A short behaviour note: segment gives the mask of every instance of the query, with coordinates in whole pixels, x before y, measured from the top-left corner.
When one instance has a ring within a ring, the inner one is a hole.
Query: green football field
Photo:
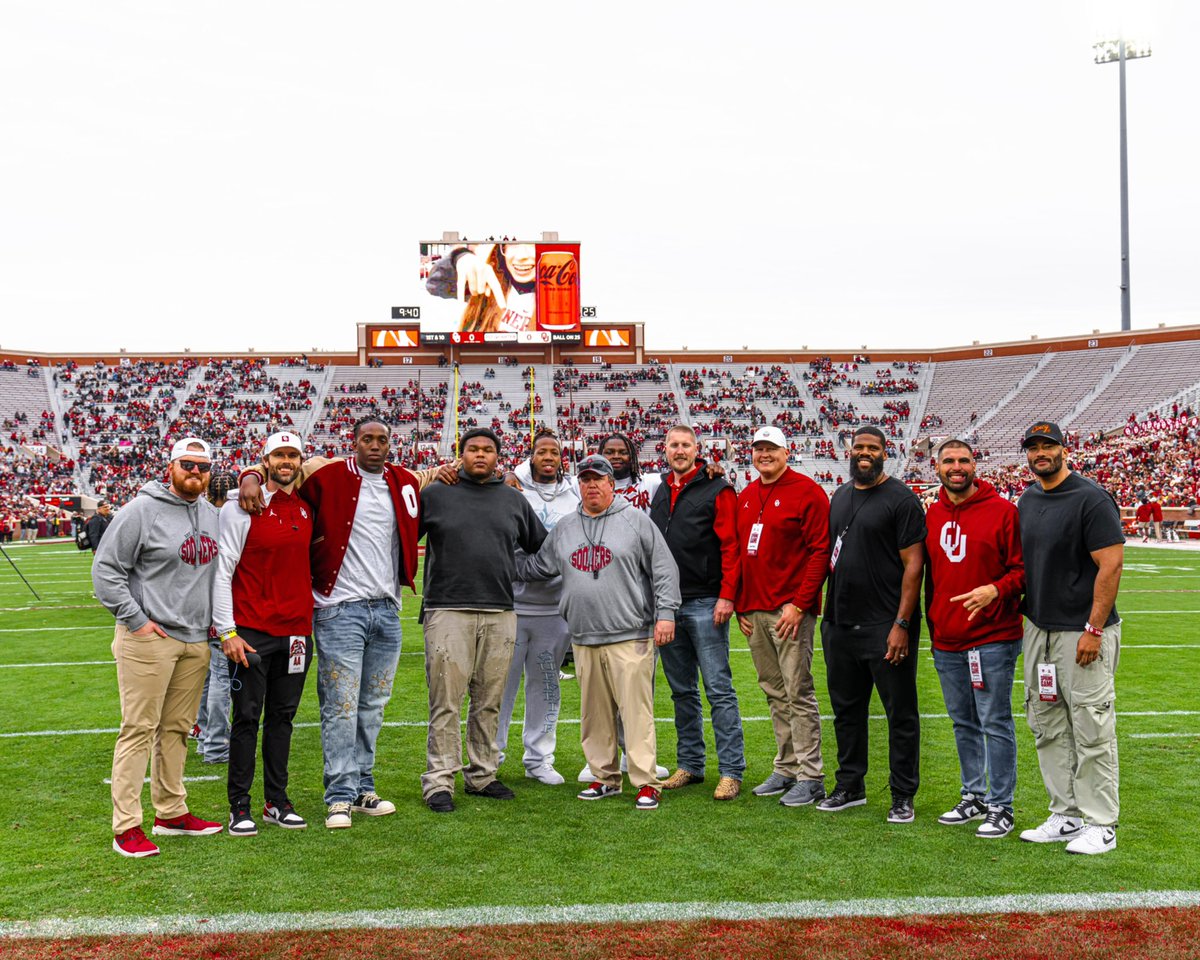
[[[405,647],[377,755],[378,792],[398,804],[394,817],[356,818],[351,830],[325,831],[315,678],[310,676],[293,741],[290,795],[312,826],[302,833],[262,827],[256,838],[160,838],[161,857],[131,861],[112,853],[107,778],[119,710],[110,646],[113,618],[90,597],[90,556],[69,545],[10,546],[8,553],[43,597],[38,603],[0,557],[0,776],[5,784],[0,853],[0,920],[107,917],[504,906],[686,902],[833,900],[1037,893],[1200,889],[1193,778],[1200,769],[1200,553],[1130,546],[1118,604],[1125,621],[1118,684],[1122,817],[1117,851],[1101,857],[1068,857],[1060,846],[977,840],[970,829],[940,826],[935,819],[958,798],[954,742],[927,645],[921,649],[922,779],[915,824],[887,825],[886,725],[875,720],[867,806],[835,815],[781,807],[774,798],[713,802],[716,763],[710,737],[708,783],[668,794],[657,813],[636,812],[629,788],[620,800],[579,803],[574,778],[581,765],[576,684],[565,681],[557,766],[569,782],[550,788],[522,777],[518,722],[500,775],[518,794],[514,803],[456,796],[457,813],[435,817],[421,804],[418,777],[423,769],[426,705],[416,597],[404,602]],[[747,789],[769,774],[774,748],[764,697],[757,687],[745,640],[734,627],[732,658],[747,736]],[[1019,713],[1020,771],[1016,802],[1017,830],[1039,823],[1047,811],[1030,734]],[[204,817],[226,820],[224,766],[204,766],[192,749],[187,766],[191,810]],[[669,690],[661,676],[656,690],[660,762],[673,768],[674,738]],[[824,723],[827,785],[836,766],[832,722]],[[814,666],[823,714],[829,714],[819,647]]]

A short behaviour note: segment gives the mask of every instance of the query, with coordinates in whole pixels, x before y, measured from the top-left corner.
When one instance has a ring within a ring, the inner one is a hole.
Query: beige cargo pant
[[[594,646],[575,644],[573,648],[581,699],[581,746],[594,779],[608,786],[620,787],[622,780],[619,766],[618,713],[624,728],[625,749],[630,782],[637,789],[647,786],[662,789],[657,774],[657,748],[654,706],[655,645],[652,637]]]
[[[1075,663],[1076,649],[1082,631],[1047,632],[1026,619],[1024,630],[1024,670],[1026,718],[1034,736],[1041,775],[1050,798],[1050,812],[1083,819],[1088,823],[1106,826],[1117,825],[1119,814],[1119,775],[1115,717],[1115,673],[1119,657],[1121,624],[1104,628],[1099,659],[1084,667]],[[1042,701],[1039,692],[1039,664],[1054,664],[1058,689],[1056,702]]]

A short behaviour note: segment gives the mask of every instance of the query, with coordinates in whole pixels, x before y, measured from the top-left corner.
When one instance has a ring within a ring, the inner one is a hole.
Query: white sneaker
[[[562,785],[565,781],[563,776],[549,764],[543,764],[531,769],[527,769],[525,773],[526,778],[534,779],[544,784],[553,786]]]
[[[1066,852],[1070,854],[1078,854],[1093,855],[1105,853],[1116,848],[1116,832],[1112,826],[1103,826],[1092,824],[1085,824],[1077,837],[1069,842],[1066,847]]]
[[[655,764],[656,778],[660,780],[666,780],[670,775],[670,771],[664,766]],[[628,774],[628,762],[625,754],[622,750],[619,766],[621,773]],[[582,771],[581,773],[581,783],[582,781]]]
[[[342,829],[351,827],[351,803],[340,801],[329,805],[325,822],[325,826],[330,829]]]
[[[1082,821],[1078,818],[1052,813],[1050,817],[1038,827],[1025,830],[1019,835],[1022,841],[1038,843],[1045,843],[1071,841],[1080,835],[1083,825]]]
[[[586,763],[577,776],[577,781],[581,783],[592,783],[595,779],[589,765]]]

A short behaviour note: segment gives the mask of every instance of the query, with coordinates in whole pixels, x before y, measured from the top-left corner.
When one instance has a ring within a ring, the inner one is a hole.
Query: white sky
[[[286,3],[68,2],[4,0],[0,19],[0,346],[14,350],[353,349],[356,322],[388,322],[390,306],[413,304],[418,242],[452,228],[474,237],[553,230],[582,244],[583,299],[606,324],[644,320],[649,348],[919,347],[1119,329],[1117,65],[1093,65],[1091,42],[1119,29],[1117,12],[1101,4],[1047,0],[823,3],[575,2]],[[1154,56],[1129,64],[1133,327],[1200,322],[1200,133],[1195,114],[1200,85],[1200,3],[1138,3],[1143,20],[1124,29],[1150,37]]]

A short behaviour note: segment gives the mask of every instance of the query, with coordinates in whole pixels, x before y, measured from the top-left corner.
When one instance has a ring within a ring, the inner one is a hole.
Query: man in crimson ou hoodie
[[[1017,508],[979,478],[970,446],[952,438],[937,448],[936,467],[942,489],[927,513],[925,602],[935,664],[954,731],[962,776],[961,800],[938,821],[949,826],[984,820],[975,833],[980,838],[1001,838],[1013,829],[1012,807],[1016,776],[1016,739],[1011,700],[1016,661],[1021,651],[1022,627],[1019,603],[1024,587],[1024,571]]]

